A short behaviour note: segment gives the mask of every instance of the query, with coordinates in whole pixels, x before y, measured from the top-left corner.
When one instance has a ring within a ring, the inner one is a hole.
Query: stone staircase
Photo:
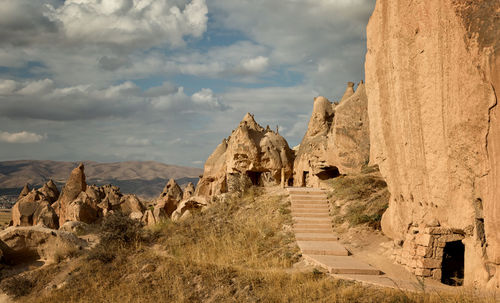
[[[302,252],[303,257],[307,260],[327,269],[330,273],[335,274],[374,275],[380,275],[381,271],[354,258],[344,246],[338,242],[338,238],[333,232],[326,191],[318,189],[292,187],[287,189],[291,199],[291,208],[294,225],[293,226],[294,231],[298,245]]]

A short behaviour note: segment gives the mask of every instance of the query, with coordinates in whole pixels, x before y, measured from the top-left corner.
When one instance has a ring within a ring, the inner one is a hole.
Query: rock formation
[[[500,1],[467,1],[463,0],[443,1],[404,0],[398,1],[378,0],[367,29],[368,47],[366,61],[366,86],[369,102],[371,149],[371,162],[378,164],[391,192],[390,205],[382,220],[383,231],[391,237],[404,242],[402,253],[397,259],[418,275],[444,280],[447,247],[455,247],[465,260],[464,283],[471,286],[484,285],[500,287],[500,186],[500,116],[497,104],[500,87],[500,23],[498,17]]]
[[[294,167],[294,186],[306,186],[319,187],[321,181],[346,173],[359,172],[362,166],[368,163],[370,146],[367,101],[364,85],[361,81],[355,93],[354,83],[349,82],[343,97],[339,103],[332,103],[327,99],[321,96],[314,99],[314,105],[312,115],[309,122],[307,131],[297,151]]]
[[[189,182],[184,189],[183,194],[183,200],[185,200],[193,196],[195,192],[195,187],[192,182]]]
[[[207,207],[208,203],[206,199],[203,197],[198,196],[194,196],[182,201],[178,206],[176,210],[172,214],[171,219],[174,221],[181,220],[186,218],[196,211],[200,211],[205,207]]]
[[[60,253],[59,247],[63,247],[65,251],[80,249],[87,244],[82,240],[76,237],[74,234],[62,231],[55,231],[51,229],[39,226],[31,226],[27,227],[10,227],[0,232],[0,246],[3,253],[3,261],[9,264],[19,264],[28,263],[37,260],[52,262],[59,258],[58,254]]]
[[[183,193],[180,187],[172,177],[165,186],[162,192],[159,197],[155,200],[154,204],[154,209],[163,209],[163,210],[167,217],[170,217],[172,213],[176,210],[178,205],[181,201],[183,197]],[[156,213],[158,218],[162,214]]]
[[[29,187],[29,185],[30,184],[26,183],[23,188],[18,197],[18,200],[25,196],[31,191]]]
[[[199,196],[211,196],[227,192],[240,190],[248,184],[264,186],[270,184],[280,184],[281,180],[282,169],[286,180],[292,177],[293,158],[294,156],[285,139],[276,132],[261,127],[248,112],[229,138],[224,140],[215,150],[206,162],[203,176],[198,183],[195,194]]]
[[[138,220],[142,218],[145,208],[141,201],[134,195],[122,195],[118,187],[110,185],[101,186],[99,187],[94,185],[86,186],[84,168],[82,164],[73,170],[60,195],[56,186],[52,180],[43,185],[40,189],[24,194],[29,189],[26,185],[21,193],[20,198],[14,206],[12,212],[12,216],[13,226],[28,226],[40,224],[47,227],[55,229],[67,222],[82,222],[90,224],[94,223],[102,217],[112,212],[118,211]],[[177,187],[172,190],[176,197],[182,197],[182,191],[176,193]],[[176,209],[177,203],[172,211]]]
[[[58,219],[54,209],[51,207],[51,203],[56,199],[59,194],[57,188],[52,188],[52,184],[47,183],[41,188],[24,194],[28,188],[26,185],[19,196],[20,197],[12,209],[12,222],[13,226],[21,226],[42,225],[54,229],[58,228]]]

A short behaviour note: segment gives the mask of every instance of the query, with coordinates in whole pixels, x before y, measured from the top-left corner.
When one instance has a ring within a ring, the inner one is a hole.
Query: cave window
[[[322,169],[317,175],[317,177],[321,180],[326,180],[338,177],[340,176],[340,173],[337,167],[333,166],[329,167],[327,167]]]
[[[257,186],[261,185],[260,184],[260,180],[262,173],[260,172],[247,171],[246,173],[247,175],[250,179],[252,183],[252,185]]]
[[[288,179],[288,186],[293,187],[294,180],[295,179],[292,178]]]
[[[442,271],[442,275],[441,282],[448,285],[455,286],[460,286],[463,284],[464,272],[464,257],[465,249],[464,244],[460,241],[454,241],[450,242],[447,242],[444,248],[443,252]]]

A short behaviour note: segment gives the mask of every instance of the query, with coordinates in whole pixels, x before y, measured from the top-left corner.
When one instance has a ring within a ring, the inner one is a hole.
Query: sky
[[[332,101],[340,99],[348,81],[358,82],[364,78],[364,59],[366,51],[366,26],[376,0],[48,0],[0,0],[0,161],[25,159],[75,161],[89,160],[103,162],[130,161],[156,161],[171,164],[200,167],[218,144],[230,134],[247,112],[253,113],[257,122],[264,126],[279,127],[279,131],[292,147],[299,144],[305,132],[315,96],[323,95]]]

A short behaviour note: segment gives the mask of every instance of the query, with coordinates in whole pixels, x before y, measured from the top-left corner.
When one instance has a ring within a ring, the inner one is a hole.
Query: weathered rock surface
[[[312,115],[309,122],[307,131],[297,151],[294,166],[294,186],[306,186],[319,187],[321,181],[343,174],[359,172],[362,166],[368,163],[370,149],[368,111],[367,107],[368,103],[364,85],[362,81],[354,92],[354,83],[349,82],[340,103],[333,103],[321,96],[314,99],[314,105]]]
[[[47,228],[39,226],[31,226],[29,227],[10,227],[0,232],[0,242],[2,242],[2,247],[4,262],[11,264],[27,263],[37,260],[48,261],[50,262],[58,258],[57,254],[60,254],[62,250],[67,251],[72,249],[77,250],[86,245],[85,241],[81,240],[71,233],[61,231],[57,231]]]
[[[171,217],[172,220],[175,221],[181,220],[188,217],[190,214],[196,211],[200,211],[205,207],[207,207],[208,203],[206,199],[206,198],[199,196],[194,196],[182,201],[177,208],[173,213]]]
[[[203,176],[198,183],[195,194],[197,196],[212,196],[242,188],[241,179],[246,179],[251,184],[264,186],[268,184],[279,184],[281,180],[281,172],[283,168],[285,180],[291,179],[294,155],[285,139],[276,132],[263,128],[256,122],[251,114],[246,114],[236,129],[232,132],[231,136],[220,144],[206,161]]]
[[[81,193],[86,191],[87,184],[85,182],[84,165],[80,163],[80,165],[74,169],[72,171],[67,182],[64,187],[57,202],[57,212],[59,216],[59,225],[63,225],[67,221],[74,221],[76,206],[71,207],[68,211],[69,206]]]
[[[369,109],[371,148],[371,162],[378,164],[391,192],[390,205],[382,220],[383,231],[392,238],[411,241],[418,236],[408,238],[409,231],[424,233],[424,228],[438,222],[442,228],[462,233],[465,246],[465,267],[464,284],[469,285],[487,285],[491,287],[500,287],[500,195],[500,116],[497,104],[500,87],[500,24],[498,20],[500,1],[468,1],[464,0],[444,1],[403,0],[399,1],[379,0],[367,28],[368,46],[365,69]]]
[[[20,198],[12,208],[12,220],[13,226],[25,226],[38,225],[38,224],[54,229],[58,228],[58,219],[54,209],[50,205],[52,201],[57,198],[58,193],[57,188],[53,189],[47,182],[41,189],[32,191],[24,195],[27,185],[20,195]]]
[[[18,201],[19,200],[23,197],[27,195],[31,190],[30,191],[29,185],[30,184],[26,183],[23,188],[18,197]]]
[[[183,195],[182,189],[179,186],[174,179],[170,179],[166,185],[163,191],[158,198],[154,201],[154,209],[163,209],[167,217],[170,217],[172,213],[176,210],[179,203],[181,202]]]
[[[189,198],[193,196],[195,192],[195,187],[193,183],[191,182],[189,182],[184,189],[183,194],[183,195],[182,199],[184,200]]]

